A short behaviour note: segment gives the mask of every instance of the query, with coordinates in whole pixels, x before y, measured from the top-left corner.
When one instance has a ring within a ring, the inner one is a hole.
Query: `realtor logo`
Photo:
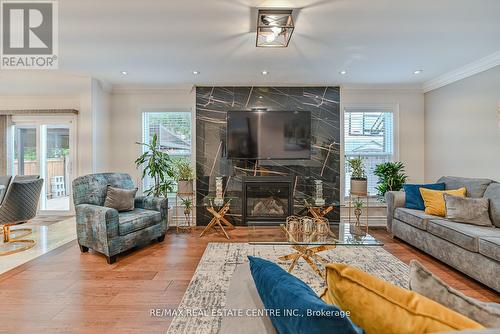
[[[1,55],[0,68],[5,69],[58,69],[58,40],[57,36],[58,22],[57,1],[27,1],[3,0],[1,3]]]

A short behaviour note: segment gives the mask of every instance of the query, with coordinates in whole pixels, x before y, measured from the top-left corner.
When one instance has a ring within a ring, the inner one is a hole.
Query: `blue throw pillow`
[[[365,333],[362,329],[351,322],[344,312],[334,305],[327,304],[321,300],[309,286],[299,279],[290,274],[274,263],[260,258],[249,256],[250,268],[256,287],[271,320],[277,332],[281,334],[290,333],[311,333],[360,334]]]
[[[435,190],[445,190],[445,183],[436,183],[434,184],[404,184],[403,187],[405,194],[405,207],[409,209],[425,210],[424,202],[420,192],[420,188]]]

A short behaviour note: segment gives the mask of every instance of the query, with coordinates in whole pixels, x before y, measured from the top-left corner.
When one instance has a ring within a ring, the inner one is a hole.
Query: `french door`
[[[40,175],[44,180],[39,208],[40,213],[61,215],[68,214],[73,214],[74,210],[71,195],[71,184],[73,177],[74,158],[76,154],[75,149],[75,116],[14,116],[12,120],[13,124],[10,143],[10,175]]]

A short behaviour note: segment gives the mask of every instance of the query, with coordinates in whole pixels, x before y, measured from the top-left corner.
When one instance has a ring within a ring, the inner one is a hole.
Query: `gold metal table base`
[[[325,278],[324,270],[319,269],[318,262],[320,266],[325,265],[329,262],[326,259],[318,255],[317,253],[337,248],[335,245],[323,245],[311,247],[303,245],[292,245],[291,247],[297,252],[283,256],[279,257],[279,260],[286,261],[292,261],[287,271],[291,273],[300,258],[303,258],[316,273],[323,278]]]
[[[335,208],[333,206],[319,207],[311,206],[307,208],[309,212],[312,216],[313,217],[318,219],[323,217],[325,216]]]
[[[229,201],[217,212],[213,207],[207,207],[207,211],[211,213],[213,217],[209,223],[205,228],[200,235],[201,238],[208,230],[215,229],[216,226],[220,227],[221,230],[226,238],[229,240],[230,238],[226,231],[224,228],[224,226],[234,230],[234,226],[224,217],[229,210]]]
[[[20,252],[34,247],[36,242],[33,240],[21,240],[17,238],[19,238],[31,234],[32,230],[30,229],[20,229],[11,231],[11,225],[3,225],[3,236],[4,242],[0,246],[0,256],[8,255]]]

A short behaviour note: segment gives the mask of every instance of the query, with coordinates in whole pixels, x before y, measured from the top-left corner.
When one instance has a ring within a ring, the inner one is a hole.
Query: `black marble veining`
[[[197,225],[206,225],[211,217],[203,207],[203,199],[209,193],[215,192],[215,176],[223,176],[226,195],[236,198],[231,203],[230,219],[237,225],[242,225],[241,214],[242,180],[242,176],[285,176],[293,178],[295,202],[294,210],[297,214],[304,210],[302,197],[313,194],[315,178],[323,180],[323,193],[327,201],[339,201],[340,191],[340,92],[338,87],[252,87],[196,87],[196,157]],[[226,112],[232,110],[250,110],[254,108],[264,108],[271,110],[306,110],[311,112],[312,124],[312,149],[311,160],[230,160],[226,158],[225,146],[226,136]],[[339,221],[339,212],[337,208],[327,217],[331,220]]]

